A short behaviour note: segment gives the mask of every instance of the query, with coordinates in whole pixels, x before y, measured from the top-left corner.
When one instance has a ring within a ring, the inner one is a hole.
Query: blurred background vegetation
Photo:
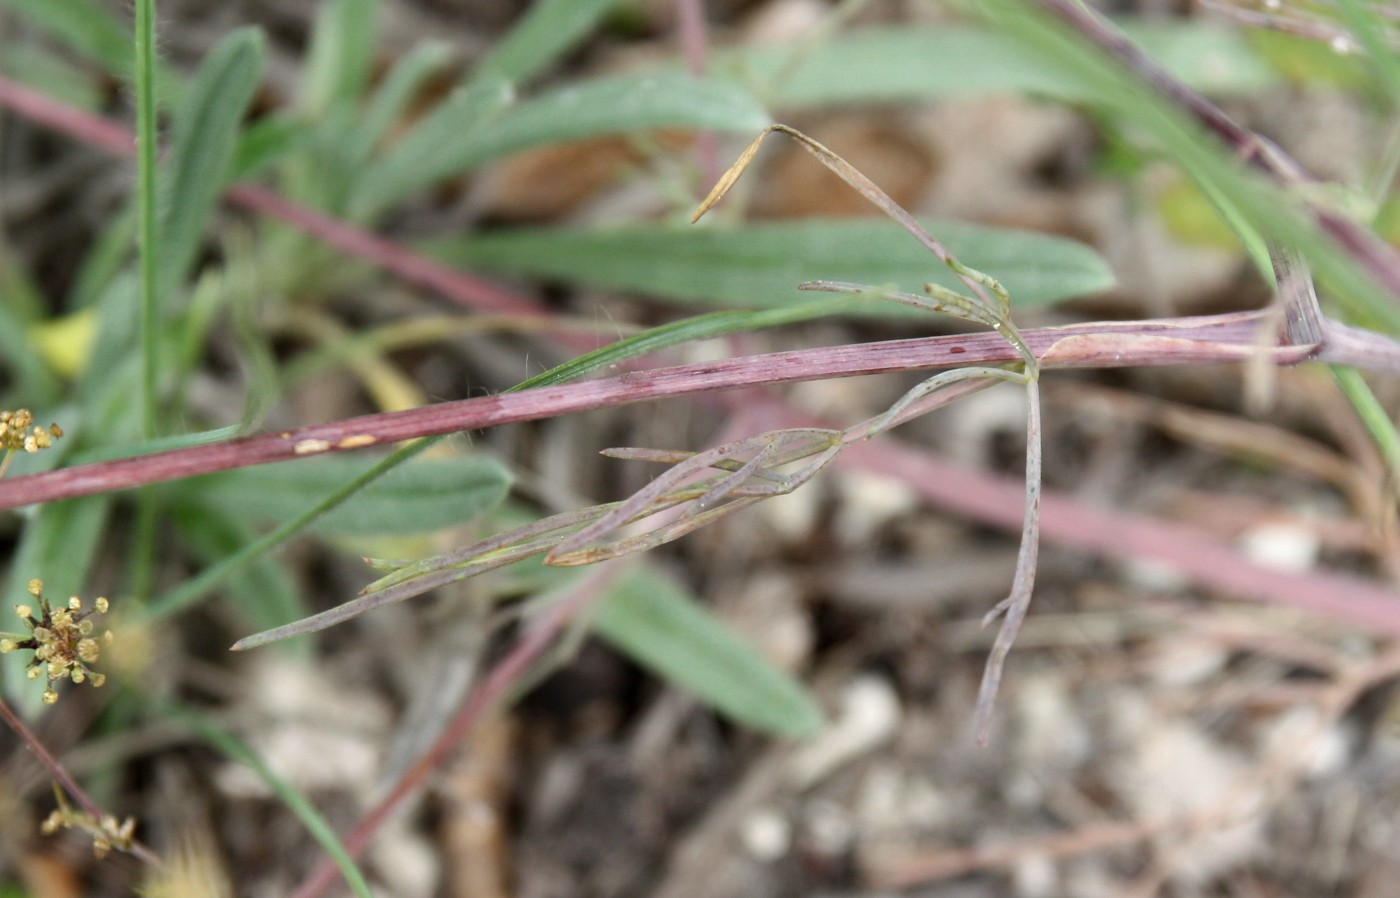
[[[204,883],[166,894],[289,895],[426,750],[549,611],[587,593],[590,608],[508,682],[504,713],[477,717],[412,805],[347,873],[358,893],[400,896],[1057,895],[1388,895],[1400,748],[1391,724],[1387,637],[1267,600],[1290,590],[1391,595],[1397,569],[1385,420],[1395,389],[1306,367],[1277,372],[1268,406],[1247,404],[1244,370],[1214,367],[1055,373],[1046,377],[1047,532],[1035,608],[1013,658],[991,747],[976,748],[969,721],[989,637],[977,622],[1007,591],[1015,557],[1025,402],[1001,386],[885,438],[922,461],[949,498],[934,501],[900,472],[857,462],[610,573],[522,562],[311,637],[230,656],[233,640],[343,603],[389,568],[639,489],[656,469],[597,456],[612,445],[696,450],[771,428],[795,412],[849,424],[880,412],[917,374],[804,384],[624,408],[459,436],[395,456],[351,454],[259,467],[0,513],[11,602],[37,577],[50,595],[110,595],[115,643],[102,658],[112,682],[44,709],[19,655],[5,655],[3,693],[112,814],[138,817],[140,840]],[[149,80],[135,76],[141,43],[131,4],[78,0],[0,0],[0,408],[26,407],[66,431],[52,451],[17,457],[10,475],[508,390],[583,352],[665,325],[646,366],[966,329],[910,310],[797,293],[798,282],[823,278],[898,287],[951,281],[935,260],[795,146],[772,147],[713,219],[689,225],[696,201],[755,133],[774,120],[802,127],[915,211],[961,260],[1005,284],[1021,327],[1259,309],[1271,293],[1253,263],[1262,238],[1308,236],[1294,199],[1235,173],[1198,133],[1177,131],[1103,61],[1059,43],[1014,4],[795,0],[325,0],[295,4],[161,0]],[[1397,237],[1394,11],[1382,4],[1181,4],[1143,0],[1106,9],[1150,56],[1290,153],[1326,183],[1308,195]],[[93,861],[90,838],[38,833],[53,804],[47,776],[17,739],[0,733],[0,896],[126,895],[156,874],[126,854]],[[1400,315],[1340,252],[1319,242],[1313,260],[1338,315],[1393,332]],[[142,107],[164,147],[155,181],[138,178],[133,135]],[[1201,545],[1222,553],[1187,575],[1168,564]]]

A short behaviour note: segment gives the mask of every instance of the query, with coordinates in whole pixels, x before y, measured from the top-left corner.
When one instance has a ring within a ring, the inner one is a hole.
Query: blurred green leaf
[[[515,99],[514,87],[505,79],[481,78],[456,91],[414,126],[378,160],[372,164],[354,186],[354,196],[350,206],[351,215],[358,220],[371,217],[385,206],[458,171],[457,157],[451,147],[464,140],[465,136],[490,126]]]
[[[240,136],[226,180],[235,181],[249,179],[308,139],[307,127],[305,123],[284,117],[270,116],[252,123]]]
[[[505,38],[496,45],[478,66],[475,75],[500,77],[516,83],[523,83],[551,64],[592,30],[603,16],[617,4],[617,0],[537,0],[524,13]]]
[[[375,92],[360,122],[357,138],[360,142],[356,154],[361,159],[368,158],[370,152],[408,111],[410,105],[431,77],[445,67],[451,57],[451,46],[445,43],[429,42],[418,46],[397,60]]]
[[[0,6],[8,7],[79,54],[92,60],[108,73],[125,83],[130,80],[135,57],[129,26],[115,15],[109,5],[89,0],[0,0]],[[158,99],[163,103],[176,102],[181,82],[170,70],[157,64],[156,81]]]
[[[135,237],[136,219],[135,203],[129,203],[105,223],[81,260],[68,298],[67,307],[76,310],[95,304],[112,284],[128,261]]]
[[[1365,63],[1358,55],[1338,54],[1328,43],[1281,32],[1264,29],[1252,29],[1248,35],[1250,46],[1259,57],[1265,60],[1285,79],[1292,82],[1314,85],[1331,85],[1345,90],[1368,91],[1373,87],[1367,73]]]
[[[312,118],[319,117],[333,106],[357,103],[369,80],[373,64],[378,6],[377,0],[321,0],[312,33],[311,44],[304,69],[301,96],[302,106]]]
[[[90,112],[96,111],[104,96],[97,83],[97,78],[92,72],[79,68],[39,45],[11,41],[6,44],[4,53],[0,55],[0,74],[32,88],[55,100]]]
[[[476,116],[438,111],[414,129],[389,155],[366,174],[358,208],[373,209],[443,179],[463,174],[492,160],[535,146],[595,136],[667,128],[692,128],[753,133],[770,123],[767,114],[747,91],[727,82],[697,79],[677,72],[609,77],[583,81],[519,103],[486,122]],[[501,90],[503,82],[486,79],[474,83],[468,93],[448,101],[473,110],[471,91]]]
[[[39,296],[26,273],[0,255],[0,370],[10,382],[6,384],[7,394],[15,397],[16,401],[3,407],[27,407],[36,412],[58,400],[59,382],[46,363],[44,357],[30,344],[29,329],[40,313]]]
[[[644,566],[636,566],[622,577],[592,623],[596,633],[635,660],[737,722],[779,735],[798,737],[812,734],[823,726],[823,715],[801,684],[767,660],[676,584]]]
[[[1387,96],[1392,112],[1400,105],[1400,61],[1392,44],[1392,35],[1375,10],[1354,0],[1336,0],[1342,19],[1363,51],[1360,55],[1370,71],[1372,84]]]
[[[203,238],[205,225],[224,190],[235,155],[241,123],[259,79],[264,53],[262,34],[254,29],[239,29],[222,40],[205,60],[176,112],[173,124],[174,135],[162,198],[165,209],[160,228],[159,284],[162,296],[168,296],[189,271]]]
[[[505,498],[512,481],[508,470],[493,458],[465,456],[448,459],[421,459],[389,473],[316,521],[312,527],[323,534],[363,535],[424,533],[469,521],[495,508]],[[290,518],[376,465],[378,457],[330,456],[318,459],[278,463],[223,472],[182,482],[177,488],[190,500],[246,520],[275,523]]]
[[[1024,53],[1015,40],[999,31],[975,26],[941,25],[935,28],[883,27],[853,30],[807,51],[801,44],[767,45],[716,53],[713,71],[748,83],[775,107],[794,108],[906,102],[994,93],[1031,93],[1075,101],[1099,95],[1099,85],[1062,70],[1050,70]],[[1129,30],[1159,61],[1192,86],[1205,91],[1223,93],[1255,90],[1274,81],[1273,71],[1252,52],[1236,31],[1203,20],[1186,23],[1138,23]]]
[[[528,274],[547,279],[635,291],[660,298],[758,308],[786,306],[812,297],[795,289],[801,282],[817,279],[841,280],[878,286],[891,285],[918,294],[930,280],[957,290],[959,283],[941,263],[896,224],[873,219],[841,219],[752,224],[732,228],[648,225],[584,231],[564,229],[527,229],[433,242],[427,250],[440,259],[477,270]],[[1114,281],[1106,263],[1089,247],[1069,240],[1031,233],[926,220],[925,224],[961,262],[998,278],[1019,306],[1042,304],[1108,289]],[[871,302],[862,307],[874,316],[922,314],[891,304]]]

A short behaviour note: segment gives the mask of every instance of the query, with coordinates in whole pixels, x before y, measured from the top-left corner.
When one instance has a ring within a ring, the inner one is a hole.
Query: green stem
[[[138,190],[139,239],[138,244],[142,301],[142,332],[141,345],[143,376],[142,426],[144,435],[149,439],[157,436],[159,304],[157,273],[158,234],[156,177],[157,157],[157,110],[154,93],[155,27],[156,15],[155,0],[136,0],[135,83],[137,106]]]

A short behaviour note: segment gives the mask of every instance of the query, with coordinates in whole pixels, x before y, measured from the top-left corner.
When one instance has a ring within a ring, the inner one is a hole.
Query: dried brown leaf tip
[[[82,599],[77,596],[70,597],[65,607],[54,608],[42,594],[43,582],[34,578],[28,582],[28,592],[40,602],[38,617],[29,604],[16,606],[17,614],[28,629],[29,633],[0,633],[0,653],[29,650],[35,652],[28,666],[28,676],[34,680],[46,675],[50,685],[42,697],[46,704],[57,702],[58,694],[54,687],[58,681],[69,680],[75,683],[89,682],[99,688],[106,680],[105,675],[94,672],[90,666],[98,660],[101,643],[111,641],[110,630],[97,637],[91,615],[106,613],[110,604],[105,597],[96,598],[91,609],[84,608]]]
[[[34,453],[52,446],[54,441],[63,436],[63,429],[56,423],[46,427],[34,424],[33,414],[27,409],[0,410],[0,448],[4,453],[3,460],[0,460],[0,477],[4,474],[13,455],[19,451]]]
[[[136,820],[130,816],[120,821],[113,815],[105,814],[99,816],[84,810],[73,807],[67,803],[62,792],[55,786],[55,795],[59,806],[41,823],[41,831],[46,835],[51,835],[63,829],[76,829],[92,835],[95,855],[101,861],[113,848],[129,852],[134,842]]]

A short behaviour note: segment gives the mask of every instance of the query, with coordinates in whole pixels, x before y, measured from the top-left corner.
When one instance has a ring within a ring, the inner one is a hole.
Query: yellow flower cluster
[[[44,703],[53,704],[59,699],[53,684],[63,679],[76,683],[90,682],[99,688],[106,680],[105,675],[93,671],[89,665],[97,662],[100,652],[100,643],[90,616],[94,613],[105,614],[109,606],[108,599],[100,597],[95,600],[93,609],[85,611],[81,598],[72,595],[65,607],[54,609],[42,595],[43,582],[35,578],[28,583],[28,592],[40,601],[40,613],[37,618],[29,605],[16,606],[16,612],[29,630],[28,634],[0,633],[0,653],[32,649],[34,655],[28,665],[28,677],[37,679],[46,674],[50,685],[43,697]],[[101,635],[101,641],[111,642],[111,634],[109,630]]]
[[[56,424],[52,424],[47,428],[34,424],[31,412],[25,408],[12,411],[0,409],[0,448],[10,451],[21,450],[32,453],[51,446],[54,440],[63,436],[63,430]]]

